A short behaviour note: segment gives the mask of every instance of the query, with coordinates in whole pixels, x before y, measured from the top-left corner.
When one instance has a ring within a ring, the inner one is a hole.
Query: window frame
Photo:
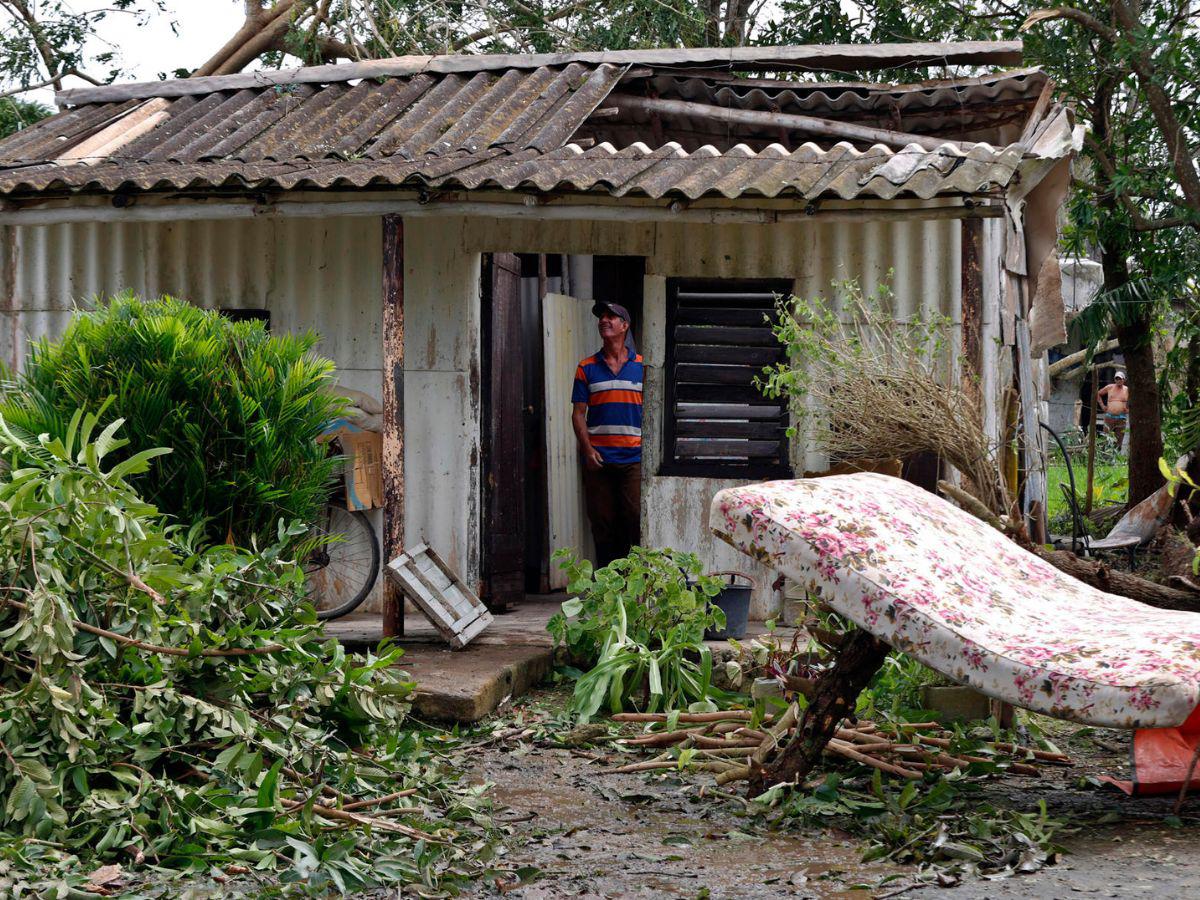
[[[789,418],[787,401],[782,397],[778,402],[778,416],[765,417],[780,422],[779,455],[743,464],[741,456],[729,461],[707,458],[690,461],[676,454],[678,417],[676,413],[678,381],[676,377],[677,351],[676,329],[679,324],[679,294],[688,292],[771,293],[787,296],[793,294],[794,280],[782,278],[707,278],[671,277],[666,280],[665,355],[663,386],[663,422],[658,475],[700,477],[728,480],[758,480],[794,477],[790,457],[790,440],[786,434]],[[780,361],[784,356],[784,349],[779,347]],[[730,400],[729,403],[740,404],[744,401]],[[772,406],[763,399],[762,407]]]

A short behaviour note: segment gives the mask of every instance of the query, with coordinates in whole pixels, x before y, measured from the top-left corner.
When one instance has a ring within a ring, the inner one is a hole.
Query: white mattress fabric
[[[1180,726],[1200,701],[1200,614],[1162,610],[1093,588],[1065,574],[954,505],[918,487],[887,475],[863,473],[803,480],[776,481],[723,490],[712,501],[709,520],[714,533],[757,560],[789,576],[838,613],[953,680],[1020,707],[1088,724],[1124,728]]]

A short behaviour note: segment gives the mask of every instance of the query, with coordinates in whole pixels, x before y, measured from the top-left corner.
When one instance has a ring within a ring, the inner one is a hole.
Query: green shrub
[[[573,597],[562,604],[562,612],[552,617],[547,628],[574,658],[591,667],[578,678],[570,708],[585,722],[606,703],[614,714],[629,706],[650,711],[698,706],[716,709],[711,700],[723,694],[712,685],[712,656],[703,642],[705,628],[724,628],[724,612],[708,603],[721,589],[720,579],[701,575],[701,563],[694,554],[634,547],[628,556],[597,570],[567,550],[554,554],[569,576],[568,593]]]
[[[269,335],[261,322],[237,322],[170,297],[145,302],[127,293],[74,316],[60,340],[34,343],[23,376],[8,385],[0,412],[19,432],[61,436],[74,409],[99,409],[111,397],[104,422],[123,417],[131,454],[154,447],[173,447],[171,455],[157,458],[137,485],[146,500],[186,525],[203,520],[208,541],[248,545],[252,539],[274,539],[279,521],[311,523],[326,499],[335,464],[317,440],[325,424],[339,413],[342,401],[329,392],[334,364],[312,353],[318,337],[312,333]]]

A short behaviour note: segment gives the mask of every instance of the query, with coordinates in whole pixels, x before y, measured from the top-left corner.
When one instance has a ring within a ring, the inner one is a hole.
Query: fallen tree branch
[[[751,795],[757,795],[775,784],[802,781],[817,763],[841,721],[854,711],[856,699],[886,659],[890,647],[867,632],[857,628],[852,630],[830,669],[824,672],[817,681],[810,703],[799,721],[791,740],[769,766],[753,772],[751,778]]]
[[[409,788],[372,799],[355,801],[350,803],[346,803],[342,808],[345,811],[350,811],[368,808],[401,799],[418,793],[418,789],[414,788]]]
[[[1200,612],[1200,596],[1192,592],[1166,586],[1111,568],[1103,563],[1078,557],[1068,551],[1049,551],[1035,547],[1033,552],[1052,565],[1075,578],[1108,593],[1121,595],[1153,607],[1177,611]]]
[[[329,820],[369,827],[404,835],[415,840],[438,844],[449,843],[426,832],[384,819],[315,804],[311,808],[316,815]],[[306,805],[301,801],[285,801],[284,806],[290,811],[296,811]]]
[[[1066,550],[1048,550],[1029,541],[1023,532],[1014,534],[1012,528],[1006,525],[975,498],[958,488],[944,481],[938,481],[939,490],[965,510],[991,526],[1013,538],[1019,545],[1065,573],[1104,592],[1120,595],[1157,608],[1194,612],[1200,612],[1200,596],[1192,592],[1159,584],[1112,568],[1098,561],[1081,558]]]
[[[1102,343],[1094,348],[1087,348],[1070,354],[1050,364],[1047,369],[1047,375],[1051,378],[1056,377],[1071,368],[1082,363],[1091,355],[1097,355],[1117,348],[1120,342],[1116,339],[1112,339]]]
[[[220,657],[235,657],[267,655],[288,649],[283,645],[274,644],[253,648],[204,649],[196,653],[185,648],[162,646],[135,639],[76,620],[71,620],[70,624],[75,629],[101,637],[107,638],[119,643],[158,654],[182,657],[198,656],[211,658]],[[0,598],[0,601],[23,612],[28,612],[27,605],[11,598]]]

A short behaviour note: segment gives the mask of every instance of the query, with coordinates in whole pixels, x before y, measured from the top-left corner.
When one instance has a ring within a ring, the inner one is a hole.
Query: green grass
[[[1128,481],[1126,465],[1096,465],[1095,467],[1093,490],[1093,508],[1124,503],[1127,497]],[[1066,485],[1069,491],[1070,482],[1066,464],[1048,465],[1048,513],[1051,520],[1069,516],[1069,507],[1060,484]],[[1077,493],[1082,500],[1086,491],[1086,465],[1074,461],[1073,466]]]

